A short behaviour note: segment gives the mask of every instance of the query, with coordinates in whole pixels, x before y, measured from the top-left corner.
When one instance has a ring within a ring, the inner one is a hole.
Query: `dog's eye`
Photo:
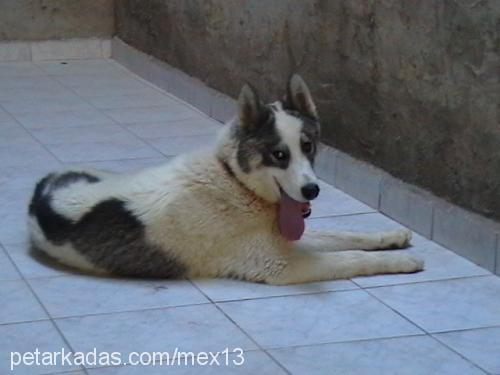
[[[287,156],[287,155],[284,151],[276,150],[278,151],[274,151],[272,154],[275,159],[279,161],[283,161],[286,160]]]
[[[312,142],[308,141],[303,141],[301,147],[303,152],[307,154],[310,154],[313,150],[313,146]]]

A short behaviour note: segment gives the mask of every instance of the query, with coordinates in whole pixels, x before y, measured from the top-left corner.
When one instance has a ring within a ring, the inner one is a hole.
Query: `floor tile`
[[[374,232],[404,228],[400,224],[379,213],[370,213],[366,214],[352,215],[335,217],[310,219],[306,221],[306,227],[315,230],[349,231]]]
[[[62,144],[94,142],[112,142],[116,141],[133,142],[137,139],[134,135],[115,124],[110,124],[106,125],[97,125],[80,128],[73,127],[46,129],[38,129],[32,130],[32,134],[42,143],[47,145]]]
[[[131,352],[156,351],[165,351],[172,352],[177,348],[181,351],[217,351],[229,348],[256,349],[255,345],[229,320],[212,304],[171,308],[70,318],[57,319],[56,323],[73,348],[79,351],[89,351],[95,347],[100,351],[112,352],[116,351],[126,355]]]
[[[27,145],[31,144],[36,143],[31,135],[19,124],[18,124],[14,120],[7,122],[0,122],[0,147],[8,147],[14,145]]]
[[[26,212],[9,212],[3,213],[0,217],[0,242],[4,245],[9,244],[26,242],[28,239],[27,227],[26,222]]]
[[[62,317],[146,309],[206,303],[209,301],[188,281],[157,281],[116,279],[79,275],[71,275],[62,277],[44,278],[28,281],[37,295],[52,317]]]
[[[353,214],[358,213],[375,212],[373,209],[361,202],[356,200],[339,190],[325,183],[320,182],[320,193],[317,199],[311,202],[312,208],[311,218],[339,215]]]
[[[216,138],[215,135],[202,135],[198,136],[188,136],[176,137],[160,138],[149,140],[147,142],[154,146],[158,150],[165,155],[170,156],[177,155],[188,152],[204,148],[213,147]]]
[[[138,94],[120,95],[108,96],[88,97],[87,101],[97,108],[102,109],[136,108],[146,107],[176,105],[180,102],[175,99],[158,91],[145,94]]]
[[[98,111],[94,109],[87,109],[83,110],[78,110],[58,112],[36,113],[17,114],[15,117],[26,129],[41,129],[64,128],[79,128],[87,126],[105,125],[114,124],[113,120]]]
[[[67,274],[72,274],[72,271],[60,266],[57,262],[42,254],[34,253],[30,250],[30,245],[27,243],[18,243],[16,244],[8,244],[4,246],[7,253],[21,273],[26,278],[48,277],[53,276],[59,276]]]
[[[16,88],[3,89],[0,81],[0,102],[5,103],[11,102],[19,100],[26,101],[32,101],[49,99],[56,101],[60,99],[63,100],[68,96],[73,96],[74,94],[69,90],[54,82],[44,85],[38,87]]]
[[[42,146],[34,140],[27,142],[23,142],[23,144],[12,144],[5,146],[0,146],[0,168],[4,167],[30,166],[54,162],[56,159]]]
[[[90,105],[74,94],[69,94],[56,99],[52,98],[45,98],[25,100],[21,100],[5,101],[1,104],[4,109],[10,113],[16,115],[16,114],[31,113],[35,112],[37,113],[58,112],[74,110],[82,110],[93,109]]]
[[[138,136],[144,139],[155,139],[163,137],[188,136],[209,134],[213,134],[222,128],[221,124],[206,118],[200,115],[199,117],[193,117],[192,119],[169,122],[150,123],[140,124],[130,124],[126,125],[127,128]]]
[[[341,280],[312,283],[296,285],[278,286],[232,280],[218,279],[200,279],[193,281],[201,291],[214,301],[226,301],[261,298],[290,295],[307,294],[318,293],[332,291],[348,290],[359,289],[356,285],[348,280]]]
[[[479,277],[438,281],[426,283],[411,284],[370,289],[370,293],[405,316],[416,324],[429,332],[439,332],[483,327],[495,325],[500,325],[500,278],[493,276]]]
[[[433,374],[445,375],[468,374],[483,374],[483,372],[465,360],[455,353],[428,336],[408,337],[332,344],[284,349],[272,350],[271,354],[287,368],[293,374],[363,375],[380,374],[416,375],[420,374],[424,375]]]
[[[225,358],[222,353],[217,357],[219,364],[196,365],[192,366],[192,361],[186,366],[183,358],[180,365],[178,364],[163,365],[151,366],[130,366],[112,367],[88,370],[90,375],[141,375],[145,374],[152,375],[162,375],[166,373],[174,375],[188,375],[194,373],[204,375],[219,375],[246,374],[251,375],[255,374],[264,375],[283,375],[287,373],[281,368],[266,354],[260,351],[251,351],[242,353],[243,363],[239,365],[242,361],[241,357],[235,356],[227,356],[227,363]],[[213,359],[209,355],[209,361]]]
[[[0,123],[7,122],[5,121],[10,121],[12,120],[12,116],[10,114],[0,107]]]
[[[58,76],[75,75],[101,75],[108,76],[111,74],[118,74],[122,75],[126,72],[124,68],[122,68],[112,60],[102,59],[90,59],[86,60],[65,60],[37,62],[36,65],[43,70],[46,74]]]
[[[417,334],[421,331],[365,292],[360,290],[309,295],[293,296],[220,303],[220,307],[246,332],[265,348],[315,344],[322,343]]]
[[[169,161],[171,158],[163,156],[159,157],[138,159],[120,160],[102,161],[92,162],[72,163],[68,164],[68,168],[71,168],[71,166],[86,167],[122,173],[123,172],[135,172],[146,168],[160,165]]]
[[[27,213],[29,202],[32,196],[33,191],[33,187],[18,189],[3,189],[0,185],[0,212],[4,213],[9,212],[16,213]]]
[[[19,280],[21,277],[19,273],[16,269],[14,265],[2,248],[0,245],[0,281],[15,280]]]
[[[158,92],[156,89],[133,77],[126,74],[120,75],[102,75],[98,76],[86,75],[75,75],[61,76],[56,78],[58,82],[67,87],[72,89],[75,93],[82,97],[114,96],[121,95],[125,95],[154,94]]]
[[[0,299],[2,302],[2,308],[0,311],[0,324],[21,322],[48,319],[47,315],[26,284],[23,280],[13,280],[11,281],[4,281],[0,282]]]
[[[37,89],[57,86],[58,87],[63,88],[63,86],[59,83],[50,77],[43,75],[38,76],[0,76],[0,89],[5,90],[19,89],[29,90],[30,89]]]
[[[132,76],[123,72],[116,71],[117,74],[77,74],[65,75],[54,77],[60,83],[67,87],[76,88],[82,87],[89,88],[95,88],[96,90],[105,86],[130,87],[141,87],[139,88],[149,87],[143,81],[139,80]]]
[[[36,182],[40,178],[48,173],[60,168],[61,163],[52,157],[51,159],[43,159],[39,161],[36,159],[33,160],[31,165],[14,165],[2,166],[0,161],[0,188],[3,189],[27,188],[26,187],[34,188]]]
[[[30,352],[34,353],[37,348],[40,353],[50,352],[52,353],[56,352],[61,353],[62,349],[67,353],[71,349],[67,347],[59,333],[50,321],[43,321],[39,322],[34,322],[17,324],[5,325],[0,326],[0,357],[0,372],[4,374],[10,373],[11,352],[16,352],[23,353]],[[44,366],[41,364],[38,366],[19,365],[14,368],[14,374],[23,374],[32,375],[52,373],[59,373],[65,371],[74,370],[78,369],[78,366],[67,365],[65,366],[60,362],[51,366]],[[43,354],[39,354],[40,362]],[[61,358],[61,354],[59,354],[59,359]]]
[[[96,161],[124,159],[145,158],[158,157],[162,155],[139,139],[132,139],[128,140],[121,140],[79,143],[66,143],[46,146],[60,161],[65,162]]]
[[[500,327],[486,328],[445,333],[435,335],[436,338],[480,367],[490,373],[495,374],[500,374]]]
[[[101,96],[102,97],[121,95],[149,95],[157,92],[157,90],[146,85],[142,85],[139,83],[122,82],[122,83],[117,82],[115,83],[97,83],[94,85],[91,84],[74,87],[71,88],[75,93],[84,98]]]
[[[176,105],[173,105],[157,107],[123,109],[117,109],[105,110],[104,112],[113,119],[121,124],[150,123],[182,120],[199,117],[199,113],[186,106],[180,104]]]
[[[6,77],[21,76],[36,76],[45,75],[44,71],[31,62],[0,62],[0,78]]]

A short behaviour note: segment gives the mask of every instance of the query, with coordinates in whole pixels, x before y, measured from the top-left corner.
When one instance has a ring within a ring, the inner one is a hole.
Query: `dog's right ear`
[[[256,128],[260,123],[262,119],[264,110],[261,102],[255,89],[247,83],[246,83],[241,90],[239,95],[238,104],[239,117],[241,125],[249,129]]]

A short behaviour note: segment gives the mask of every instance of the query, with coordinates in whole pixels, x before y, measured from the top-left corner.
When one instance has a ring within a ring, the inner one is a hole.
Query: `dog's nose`
[[[308,183],[301,188],[301,192],[304,198],[308,200],[312,200],[314,199],[318,196],[320,189],[317,183]]]

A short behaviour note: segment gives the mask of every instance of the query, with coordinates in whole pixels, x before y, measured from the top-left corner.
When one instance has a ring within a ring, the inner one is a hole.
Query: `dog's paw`
[[[382,240],[384,248],[391,249],[399,249],[409,247],[412,236],[412,231],[405,229],[398,229],[384,234]]]
[[[423,260],[415,256],[408,254],[392,254],[393,256],[391,263],[391,272],[396,273],[414,273],[420,271],[424,269],[425,264]]]

